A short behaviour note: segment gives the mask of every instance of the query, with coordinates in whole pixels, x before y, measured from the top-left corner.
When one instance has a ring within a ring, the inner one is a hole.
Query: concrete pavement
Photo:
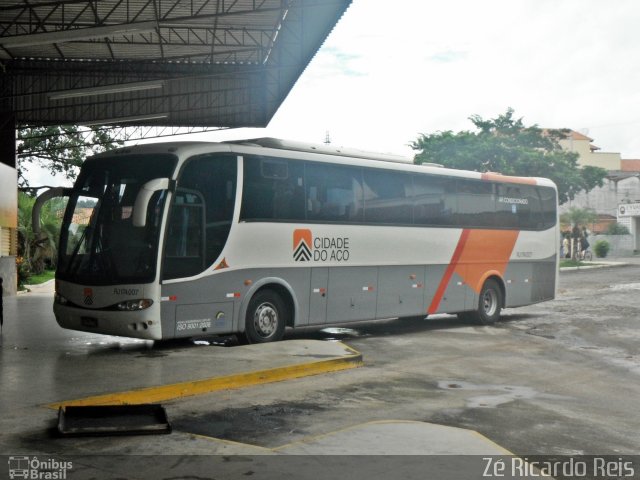
[[[0,342],[0,377],[2,386],[0,428],[0,452],[7,455],[17,454],[84,455],[100,454],[207,455],[282,455],[387,454],[398,455],[469,454],[502,455],[508,452],[476,432],[420,422],[393,421],[367,423],[271,449],[176,431],[170,435],[155,436],[151,444],[148,437],[102,437],[90,439],[57,438],[51,433],[57,418],[57,408],[66,405],[97,405],[133,403],[163,403],[170,417],[181,409],[180,399],[188,395],[203,395],[223,389],[240,389],[267,382],[288,381],[303,376],[325,374],[362,365],[361,355],[343,343],[312,340],[293,340],[270,344],[227,347],[207,341],[179,343],[156,347],[153,342],[68,331],[58,327],[51,311],[53,282],[42,285],[30,287],[30,292],[4,299],[5,326]]]

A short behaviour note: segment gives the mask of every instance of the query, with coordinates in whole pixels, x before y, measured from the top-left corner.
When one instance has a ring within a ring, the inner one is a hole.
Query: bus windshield
[[[176,166],[176,158],[172,155],[136,155],[90,160],[85,163],[70,197],[62,227],[57,278],[89,285],[148,283],[154,280],[156,273],[157,254],[162,215],[167,191],[158,191],[153,194],[147,208],[145,227],[134,227],[132,221],[133,205],[142,185],[155,178],[170,178]]]

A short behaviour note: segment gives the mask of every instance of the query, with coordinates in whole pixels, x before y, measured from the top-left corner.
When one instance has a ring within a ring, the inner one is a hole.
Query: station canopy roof
[[[266,125],[352,0],[22,0],[0,0],[0,115],[14,115],[16,124],[24,126],[77,124],[90,125],[106,124],[237,127]]]

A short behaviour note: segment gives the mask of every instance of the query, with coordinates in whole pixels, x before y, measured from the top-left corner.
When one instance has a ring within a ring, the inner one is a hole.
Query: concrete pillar
[[[0,162],[11,167],[16,168],[16,128],[14,115],[10,112],[0,111]]]
[[[15,117],[12,112],[3,111],[0,105],[0,176],[0,235],[0,276],[3,280],[3,292],[4,296],[16,294],[17,287],[16,252],[15,240],[17,236],[17,191],[16,148],[16,132]]]

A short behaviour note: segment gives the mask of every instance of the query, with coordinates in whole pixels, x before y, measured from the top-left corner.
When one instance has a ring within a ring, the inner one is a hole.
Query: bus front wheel
[[[263,343],[277,341],[281,339],[284,333],[286,322],[286,307],[284,302],[280,296],[276,292],[269,290],[265,290],[259,292],[254,295],[250,302],[247,310],[245,328],[245,338],[248,343]]]
[[[459,318],[464,321],[469,321],[483,325],[490,325],[499,320],[503,303],[503,297],[502,290],[496,280],[492,279],[488,279],[484,284],[479,294],[477,310],[458,314]]]

